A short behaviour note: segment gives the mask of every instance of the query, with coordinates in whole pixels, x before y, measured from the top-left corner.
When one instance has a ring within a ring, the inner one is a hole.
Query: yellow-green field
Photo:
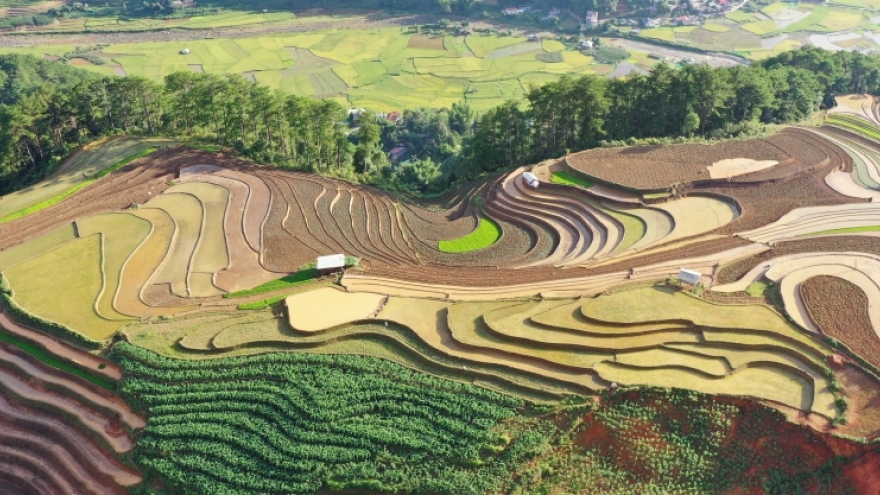
[[[74,328],[91,339],[103,340],[109,337],[126,322],[104,319],[96,310],[96,302],[100,296],[103,287],[102,268],[101,237],[96,234],[65,244],[40,256],[23,262],[4,272],[14,292],[13,297],[24,309],[43,318]]]
[[[760,60],[783,52],[797,49],[804,44],[814,43],[825,48],[829,43],[836,45],[841,49],[849,49],[856,45],[861,50],[877,49],[878,45],[872,38],[864,37],[836,42],[819,39],[813,40],[808,36],[814,34],[859,33],[861,29],[870,30],[877,29],[871,20],[876,13],[869,10],[880,4],[880,0],[842,0],[825,4],[777,2],[760,8],[760,12],[745,12],[741,10],[728,13],[723,17],[713,18],[698,28],[693,26],[663,27],[641,30],[640,37],[685,45],[712,51],[733,52],[752,60]],[[796,39],[773,39],[779,36],[790,36],[795,34],[801,35]]]
[[[95,53],[108,63],[98,66],[85,63],[82,68],[105,74],[112,73],[111,66],[118,66],[128,74],[158,80],[175,71],[196,70],[222,75],[237,74],[292,94],[336,99],[348,105],[386,111],[423,106],[449,106],[464,99],[470,100],[479,111],[499,105],[505,99],[522,95],[528,85],[555,80],[563,74],[608,73],[612,68],[595,64],[592,58],[570,50],[557,41],[531,42],[522,37],[475,34],[465,37],[446,36],[433,41],[424,35],[405,32],[397,28],[376,29],[328,30],[234,39],[207,39],[183,42],[167,42],[112,44]],[[48,45],[37,47],[1,48],[0,53],[15,52],[38,56],[61,55],[74,49],[72,45]],[[549,52],[563,52],[563,63],[543,63],[538,57]],[[191,50],[187,56],[179,53],[185,48]]]

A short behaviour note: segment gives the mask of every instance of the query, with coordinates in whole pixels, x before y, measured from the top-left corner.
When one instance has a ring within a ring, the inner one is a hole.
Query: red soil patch
[[[840,278],[828,276],[819,276],[807,280],[800,285],[800,293],[810,317],[823,333],[842,342],[873,365],[880,368],[880,341],[872,325],[868,311],[869,302],[865,294],[858,286]]]
[[[7,332],[33,342],[59,359],[73,363],[100,377],[115,381],[121,380],[122,372],[115,364],[61,342],[60,340],[46,335],[36,330],[23,326],[12,320],[4,313],[0,312],[0,326]]]
[[[633,479],[651,479],[652,473],[644,472],[646,463],[638,462],[639,452],[645,452],[644,444],[669,454],[670,440],[677,435],[690,435],[693,427],[707,428],[724,435],[724,441],[714,454],[738,467],[724,474],[732,485],[728,494],[765,494],[764,485],[775,472],[799,480],[806,493],[816,493],[829,487],[814,480],[816,470],[838,460],[831,473],[836,493],[874,494],[880,480],[880,456],[875,445],[867,445],[816,431],[810,427],[787,422],[781,414],[754,401],[721,397],[712,398],[711,403],[732,406],[733,414],[726,414],[727,424],[695,422],[703,413],[693,413],[703,407],[716,407],[703,404],[674,404],[665,400],[654,400],[650,393],[632,391],[617,397],[604,395],[595,411],[582,417],[583,425],[574,440],[574,451],[544,454],[548,456],[565,455],[585,451],[596,453],[606,462]],[[623,402],[641,412],[636,415],[619,414],[613,411]],[[611,408],[610,423],[603,421],[605,407]]]
[[[852,483],[853,489],[855,494],[870,494],[877,493],[877,490],[880,485],[880,454],[876,451],[866,453],[844,467],[843,472],[844,477]]]

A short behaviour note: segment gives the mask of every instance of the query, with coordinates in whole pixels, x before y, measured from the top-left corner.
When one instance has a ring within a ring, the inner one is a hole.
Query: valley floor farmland
[[[608,74],[614,67],[596,62],[593,57],[571,49],[556,40],[530,41],[521,35],[512,36],[478,33],[467,36],[412,33],[405,27],[377,29],[336,29],[246,37],[115,43],[103,47],[91,54],[105,61],[106,65],[94,65],[84,60],[81,67],[107,74],[116,72],[158,80],[175,71],[188,70],[218,74],[239,74],[250,80],[297,95],[336,99],[348,106],[388,111],[422,107],[446,107],[466,99],[477,111],[487,110],[510,98],[523,96],[529,87],[558,79],[561,75]],[[0,53],[24,53],[42,57],[59,56],[75,50],[75,43],[64,43],[64,37],[34,46],[0,47]],[[657,61],[646,57],[650,52],[641,47],[633,47],[628,62],[646,71]],[[558,54],[558,60],[551,62],[541,61],[549,54]],[[725,65],[734,65],[735,61],[718,58]],[[185,55],[180,52],[185,48],[191,51]]]

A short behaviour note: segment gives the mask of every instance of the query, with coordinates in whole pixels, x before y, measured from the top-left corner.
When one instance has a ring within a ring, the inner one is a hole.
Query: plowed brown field
[[[820,276],[809,279],[801,284],[800,293],[807,308],[810,317],[823,333],[842,342],[855,352],[880,369],[880,340],[872,326],[868,311],[868,300],[864,292],[852,283],[836,277],[828,276]]]
[[[572,167],[602,181],[634,189],[654,190],[668,188],[675,184],[688,184],[712,181],[706,168],[718,161],[735,158],[744,158],[761,161],[766,160],[778,161],[778,165],[764,170],[731,178],[730,182],[749,183],[790,178],[797,174],[827,165],[829,161],[843,156],[843,152],[829,149],[835,145],[810,137],[800,130],[792,128],[765,139],[757,139],[726,141],[710,145],[688,144],[661,146],[644,146],[590,150],[569,156],[567,160]]]

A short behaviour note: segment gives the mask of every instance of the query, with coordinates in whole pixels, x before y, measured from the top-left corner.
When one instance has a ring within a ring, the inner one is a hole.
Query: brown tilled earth
[[[600,180],[630,188],[651,190],[667,188],[675,184],[689,184],[711,180],[707,167],[720,160],[735,158],[778,161],[778,165],[764,170],[728,179],[717,179],[718,182],[751,183],[782,180],[816,168],[823,168],[828,164],[827,160],[847,160],[844,153],[828,143],[798,128],[789,128],[776,135],[763,139],[725,141],[709,145],[693,144],[596,149],[570,155],[567,160],[572,167]]]
[[[875,332],[868,312],[869,302],[864,292],[856,285],[837,277],[827,276],[818,276],[807,280],[800,285],[800,292],[810,317],[823,333],[842,342],[855,352],[880,369],[880,339]]]

